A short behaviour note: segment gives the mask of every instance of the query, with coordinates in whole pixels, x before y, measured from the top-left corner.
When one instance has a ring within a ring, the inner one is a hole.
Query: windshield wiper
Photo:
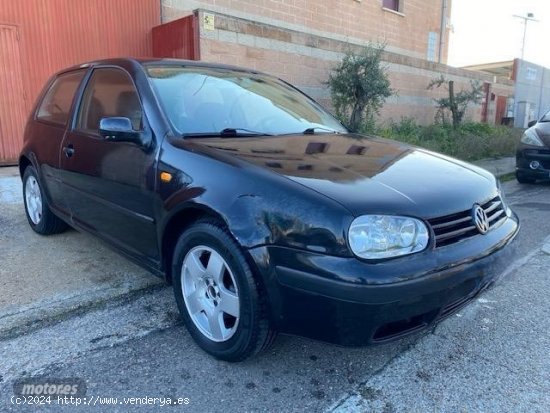
[[[242,137],[265,136],[271,136],[273,135],[264,132],[260,132],[247,129],[243,128],[226,128],[218,132],[197,132],[183,133],[182,137],[194,138],[198,138],[205,137],[203,138],[214,137],[228,137],[226,138],[235,137]]]
[[[316,126],[317,127],[312,127],[305,129],[302,133],[302,134],[307,135],[314,135],[316,130],[325,131],[331,133],[337,134],[339,132],[338,131],[328,128]]]
[[[242,137],[267,136],[274,136],[273,134],[252,130],[245,128],[226,128],[218,132],[191,132],[182,134],[183,137],[191,137],[195,138],[200,137],[225,137],[223,138]],[[280,134],[276,136],[294,135],[298,134],[309,135],[314,135],[318,131],[322,131],[326,133],[335,134],[341,133],[339,131],[329,128],[316,126],[308,128],[301,132]]]
[[[317,127],[312,127],[308,128],[301,132],[296,132],[280,134],[277,134],[277,136],[283,136],[298,135],[302,134],[303,135],[314,135],[316,130],[323,131],[328,134],[337,134],[342,133],[338,131],[330,128],[321,127],[319,126],[315,126]]]
[[[268,133],[256,131],[244,128],[226,128],[221,131],[220,132],[220,136],[225,137],[239,137],[244,136],[242,137],[251,136],[272,136],[274,135]]]

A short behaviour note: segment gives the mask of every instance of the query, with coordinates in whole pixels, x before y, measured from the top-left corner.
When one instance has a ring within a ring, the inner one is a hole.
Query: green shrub
[[[327,83],[331,92],[332,103],[335,109],[337,117],[353,132],[372,133],[375,128],[375,116],[383,105],[386,99],[395,93],[390,86],[390,81],[387,73],[387,69],[382,62],[382,57],[384,50],[384,44],[368,44],[358,54],[350,49],[333,69],[329,75]]]
[[[485,123],[467,122],[462,124],[460,130],[462,133],[466,133],[466,132],[474,134],[489,135],[494,132],[495,129],[499,128]]]
[[[456,130],[451,124],[434,124],[426,126],[419,126],[413,118],[402,118],[400,122],[390,121],[376,128],[376,134],[382,137],[407,143],[468,161],[473,161],[486,158],[506,156],[513,156],[522,131],[502,126],[495,126],[482,123],[469,122],[461,124]]]

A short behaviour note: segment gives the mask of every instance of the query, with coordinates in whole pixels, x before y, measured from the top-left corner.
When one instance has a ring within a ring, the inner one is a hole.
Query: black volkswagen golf
[[[48,82],[28,121],[20,163],[26,213],[32,230],[45,235],[59,232],[70,226],[95,235],[121,253],[173,284],[175,297],[187,329],[199,346],[215,357],[231,361],[242,360],[269,346],[277,332],[301,335],[343,345],[383,343],[429,327],[462,307],[493,282],[507,262],[508,246],[519,231],[518,217],[507,206],[496,178],[488,172],[455,159],[389,140],[352,134],[317,103],[287,83],[265,74],[232,67],[176,60],[111,59],[82,65],[59,72]]]

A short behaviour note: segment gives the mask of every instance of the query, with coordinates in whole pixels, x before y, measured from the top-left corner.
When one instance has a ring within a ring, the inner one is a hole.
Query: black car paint
[[[396,142],[378,138],[351,134],[347,135],[320,134],[315,136],[292,136],[256,138],[204,138],[195,142],[226,152],[230,156],[270,170],[341,203],[354,216],[379,213],[384,214],[409,215],[426,219],[445,215],[471,208],[474,203],[486,200],[498,195],[494,176],[480,168],[437,154]],[[444,192],[445,199],[440,198]]]
[[[82,65],[87,72],[73,103],[73,115],[66,132],[31,117],[27,127],[20,165],[34,164],[53,211],[73,226],[92,233],[157,275],[170,278],[171,245],[183,227],[202,215],[220,218],[248,255],[269,296],[271,319],[281,331],[306,335],[343,344],[372,343],[377,327],[396,321],[423,316],[422,327],[436,321],[444,307],[455,299],[474,296],[492,280],[496,273],[495,254],[512,241],[520,227],[514,214],[496,231],[435,250],[432,242],[426,251],[409,256],[378,262],[369,262],[355,258],[347,244],[347,231],[354,217],[368,213],[411,215],[423,220],[468,209],[495,196],[498,192],[495,178],[487,172],[456,160],[391,141],[371,137],[327,134],[241,138],[207,138],[193,139],[178,137],[163,114],[143,69],[148,63],[208,66],[197,62],[115,59]],[[131,76],[139,93],[145,117],[144,146],[123,142],[108,142],[96,136],[83,136],[75,130],[75,113],[87,80],[95,67],[119,67]],[[170,173],[173,177],[168,183],[159,180],[161,170]],[[70,145],[75,152],[69,157],[62,150]],[[333,153],[337,146],[348,150]],[[413,283],[417,286],[409,291],[408,283]]]
[[[550,179],[550,122],[537,122],[529,128],[536,133],[545,146],[543,147],[538,147],[524,144],[520,142],[517,148],[516,155],[516,171],[525,177],[535,179],[546,180]],[[539,169],[534,170],[530,168],[530,163],[533,161],[538,161],[541,166]]]

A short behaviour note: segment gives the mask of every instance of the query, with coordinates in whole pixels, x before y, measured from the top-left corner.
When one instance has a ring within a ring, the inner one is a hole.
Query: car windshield
[[[162,107],[176,131],[183,135],[224,135],[229,131],[241,135],[275,135],[299,133],[344,133],[348,131],[336,119],[315,102],[291,86],[271,76],[226,69],[172,66],[148,66],[146,70]]]

